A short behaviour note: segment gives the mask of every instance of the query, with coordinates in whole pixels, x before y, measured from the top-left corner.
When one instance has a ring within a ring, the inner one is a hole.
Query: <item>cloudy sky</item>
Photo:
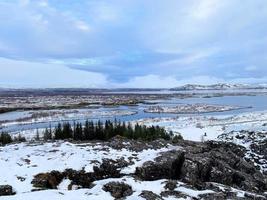
[[[210,84],[220,82],[243,83],[267,83],[267,0],[261,0],[101,0],[0,0],[0,87],[162,87],[172,87],[188,83]]]

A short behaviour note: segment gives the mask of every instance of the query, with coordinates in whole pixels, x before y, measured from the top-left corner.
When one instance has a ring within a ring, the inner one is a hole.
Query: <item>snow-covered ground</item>
[[[126,149],[116,150],[107,146],[103,146],[99,143],[90,145],[84,144],[74,144],[62,141],[60,142],[38,144],[24,143],[9,145],[0,148],[0,163],[1,169],[0,184],[10,184],[15,188],[18,193],[22,193],[29,192],[33,189],[30,183],[34,175],[44,172],[48,172],[54,170],[63,171],[68,168],[71,168],[75,170],[80,170],[85,169],[86,172],[91,172],[94,165],[99,165],[104,158],[115,160],[124,157],[127,162],[131,156],[134,163],[121,171],[125,173],[133,173],[136,167],[141,166],[145,161],[152,160],[161,152],[171,150],[173,147],[162,148],[157,150],[150,149],[139,152],[130,151]],[[26,179],[22,182],[17,178],[22,177]]]
[[[262,131],[267,130],[267,126],[264,125],[267,123],[267,111],[260,112],[254,112],[244,113],[237,115],[204,116],[200,115],[196,116],[176,117],[172,118],[163,118],[145,119],[137,121],[138,123],[148,125],[158,125],[166,128],[167,130],[172,131],[176,134],[181,134],[184,139],[188,140],[197,141],[216,140],[218,136],[224,133],[228,133],[232,131],[247,130],[256,131]]]
[[[65,120],[77,120],[91,118],[96,116],[100,118],[103,117],[109,117],[124,116],[136,114],[136,112],[135,111],[127,110],[111,110],[105,111],[101,110],[83,109],[64,109],[60,110],[56,110],[36,111],[31,111],[33,112],[26,111],[26,114],[22,117],[20,118],[3,121],[0,120],[0,127],[5,127],[13,125],[17,125],[28,124],[36,123],[49,122]],[[22,115],[17,115],[20,116]]]
[[[0,185],[11,184],[17,194],[14,196],[1,197],[1,200],[46,200],[47,198],[55,200],[70,200],[75,199],[79,200],[88,199],[96,200],[101,199],[114,199],[109,192],[103,191],[103,185],[110,182],[115,181],[123,182],[131,186],[133,190],[133,194],[125,199],[129,200],[144,199],[139,195],[145,190],[150,191],[158,195],[163,191],[167,180],[164,179],[155,181],[141,181],[134,178],[129,174],[134,173],[136,167],[140,166],[147,161],[154,160],[160,153],[179,148],[171,145],[157,149],[145,149],[140,152],[136,152],[125,148],[120,150],[114,149],[99,143],[90,143],[74,144],[69,142],[60,141],[48,143],[24,143],[8,145],[4,147],[0,147],[0,164],[1,168]],[[109,178],[93,182],[94,187],[90,189],[68,190],[70,180],[65,179],[61,182],[56,190],[49,190],[32,192],[33,187],[31,183],[33,176],[39,173],[48,172],[54,170],[63,171],[68,168],[79,170],[83,169],[87,172],[93,171],[93,166],[98,165],[106,158],[115,160],[123,158],[127,161],[133,161],[128,167],[122,168],[122,172],[125,176],[118,178]],[[162,199],[190,199],[199,197],[199,195],[216,193],[211,190],[198,190],[194,189],[182,182],[178,182],[175,191],[187,196],[183,198],[178,198],[174,196],[169,196]],[[241,191],[230,187],[230,191],[236,192],[239,197],[244,197],[245,191]],[[219,188],[225,189],[226,187],[222,185],[214,183]]]
[[[201,103],[198,103],[194,104],[179,104],[173,107],[163,106],[151,106],[143,111],[153,113],[174,113],[181,114],[200,113],[219,112],[229,111],[234,110],[247,108],[248,107],[235,106],[223,105],[205,104]]]
[[[240,145],[246,148],[247,152],[245,158],[250,160],[263,172],[267,172],[267,154],[261,149],[266,148],[264,141],[267,141],[267,111],[260,112],[253,112],[227,116],[223,115],[217,116],[201,116],[183,117],[141,120],[137,123],[148,125],[158,125],[164,127],[175,134],[181,135],[184,139],[194,141],[202,141],[200,142],[211,140],[230,142]]]

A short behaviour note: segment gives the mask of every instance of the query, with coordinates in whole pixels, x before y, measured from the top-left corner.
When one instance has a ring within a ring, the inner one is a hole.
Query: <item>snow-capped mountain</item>
[[[177,91],[184,90],[227,90],[232,89],[230,90],[237,89],[267,89],[267,85],[265,84],[256,85],[242,84],[232,84],[220,83],[218,84],[206,85],[192,84],[188,84],[181,86],[170,89],[173,90]]]

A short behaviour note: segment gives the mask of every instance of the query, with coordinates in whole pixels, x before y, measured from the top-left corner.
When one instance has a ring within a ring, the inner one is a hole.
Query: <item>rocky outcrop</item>
[[[93,167],[94,173],[93,175],[96,180],[99,180],[109,178],[119,178],[121,176],[119,168],[127,166],[127,163],[125,166],[122,160],[119,160],[122,162],[113,161],[115,160],[106,159],[104,160],[103,160],[101,165],[98,167],[99,166],[95,166]]]
[[[240,131],[233,131],[219,135],[218,138],[223,141],[230,142],[234,141],[239,144],[242,144],[246,150],[245,160],[249,162],[253,163],[256,168],[266,175],[267,175],[267,132],[265,131],[252,131],[242,130]]]
[[[70,184],[69,188],[72,188],[73,184],[79,188],[89,188],[93,187],[92,182],[99,180],[110,178],[118,178],[122,176],[119,169],[123,167],[123,166],[127,166],[127,164],[124,159],[115,160],[105,159],[100,166],[94,166],[93,168],[94,172],[86,172],[82,170],[77,171],[72,169],[67,169],[63,172],[55,171],[48,172],[46,173],[42,173],[35,175],[31,183],[32,183],[34,187],[41,189],[56,189],[63,179],[67,179],[71,180],[71,184]]]
[[[147,142],[137,140],[133,140],[129,139],[119,136],[115,136],[106,143],[109,147],[120,150],[124,148],[130,150],[137,152],[144,151],[142,150],[149,149],[159,149],[165,147],[169,145],[169,143],[168,141],[163,139],[159,139]]]
[[[64,176],[61,172],[57,171],[52,171],[49,173],[43,173],[37,174],[34,178],[31,183],[32,183],[34,187],[44,189],[57,189],[57,187],[60,183],[63,180]]]
[[[150,181],[168,179],[163,190],[156,194],[150,191],[142,191],[140,196],[146,199],[157,199],[170,197],[183,198],[189,197],[189,194],[183,192],[177,189],[180,187],[187,187],[192,191],[203,190],[215,191],[213,193],[201,194],[201,199],[238,199],[237,194],[231,187],[245,191],[247,196],[253,193],[255,198],[255,194],[266,196],[264,193],[267,189],[266,180],[266,176],[259,171],[249,160],[245,160],[246,153],[246,149],[240,146],[231,143],[219,142],[211,142],[201,143],[189,141],[178,140],[177,143],[168,145],[176,145],[171,150],[160,154],[152,161],[145,162],[142,166],[136,168],[135,174],[127,174],[127,176],[131,176],[142,181]],[[122,157],[116,160],[104,159],[101,164],[93,167],[93,172],[86,172],[82,170],[79,171],[68,169],[62,172],[54,171],[47,173],[37,174],[32,181],[33,185],[37,189],[56,189],[63,179],[67,179],[71,181],[68,189],[77,188],[92,188],[95,181],[111,178],[122,178],[125,174],[121,174],[121,169],[127,167],[132,164],[133,160]],[[107,184],[102,189],[109,192],[116,198],[122,198],[131,193],[131,186],[126,186],[122,183],[111,183]],[[131,141],[131,143],[123,142],[123,138],[116,138],[114,143],[122,145],[133,145],[133,148],[140,149],[142,145],[146,148],[154,144],[137,141]],[[162,145],[156,144],[156,148]],[[258,199],[263,197],[257,196]],[[182,186],[179,182],[183,182]],[[218,184],[217,186],[212,183]]]
[[[181,171],[184,161],[185,157],[183,156],[185,155],[183,151],[170,151],[168,152],[163,154],[163,155],[156,158],[155,161],[149,161],[145,163],[144,163],[142,167],[137,167],[136,170],[136,175],[140,178],[144,180],[150,181],[154,180],[165,179],[173,178],[171,179],[178,179],[181,175]]]
[[[111,182],[109,183],[108,183],[103,186],[103,190],[107,192],[110,192],[112,196],[116,199],[118,199],[132,195],[133,191],[131,186],[122,182]]]
[[[180,180],[193,186],[197,189],[206,189],[206,182],[214,182],[219,183],[241,189],[247,191],[258,193],[264,192],[267,188],[266,177],[250,163],[245,161],[241,156],[245,155],[243,148],[230,143],[216,142],[210,142],[203,144],[191,142],[191,145],[184,145],[183,150],[178,150],[166,152],[152,161],[145,162],[142,167],[136,168],[136,175],[139,179],[150,181],[150,180],[171,179]]]
[[[15,191],[14,193],[12,186],[8,185],[0,185],[0,196],[4,196],[15,195]]]
[[[162,200],[164,199],[160,196],[150,191],[148,191],[144,190],[144,192],[143,190],[139,196],[145,199],[146,200]]]

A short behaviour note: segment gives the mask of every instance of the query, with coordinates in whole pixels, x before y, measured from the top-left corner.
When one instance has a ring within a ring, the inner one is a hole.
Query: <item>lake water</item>
[[[125,116],[117,116],[116,119],[122,121],[127,121],[138,120],[146,118],[171,117],[181,116],[204,115],[234,115],[246,112],[260,111],[267,110],[267,96],[263,95],[259,95],[255,96],[227,96],[207,98],[195,98],[177,99],[175,98],[167,100],[152,101],[157,104],[153,105],[154,106],[158,105],[163,106],[174,106],[178,104],[186,104],[203,103],[210,104],[229,105],[247,107],[252,107],[248,108],[236,110],[222,112],[218,112],[199,114],[174,114],[152,113],[145,113],[144,109],[150,106],[146,104],[141,104],[134,106],[105,107],[103,107],[96,109],[102,111],[123,110],[127,110],[136,111],[137,113],[133,115]],[[55,121],[51,122],[46,122],[30,124],[20,125],[12,125],[1,129],[4,131],[11,131],[9,132],[17,131],[40,128],[46,128],[50,126],[54,127],[59,121]],[[21,112],[13,112],[2,114],[0,114],[0,120],[11,119],[13,120],[27,115],[30,111],[23,111]],[[103,117],[95,116],[93,117],[85,117],[81,119],[72,119],[64,120],[71,122],[76,121],[83,122],[87,119],[92,120],[115,120],[111,117]]]

